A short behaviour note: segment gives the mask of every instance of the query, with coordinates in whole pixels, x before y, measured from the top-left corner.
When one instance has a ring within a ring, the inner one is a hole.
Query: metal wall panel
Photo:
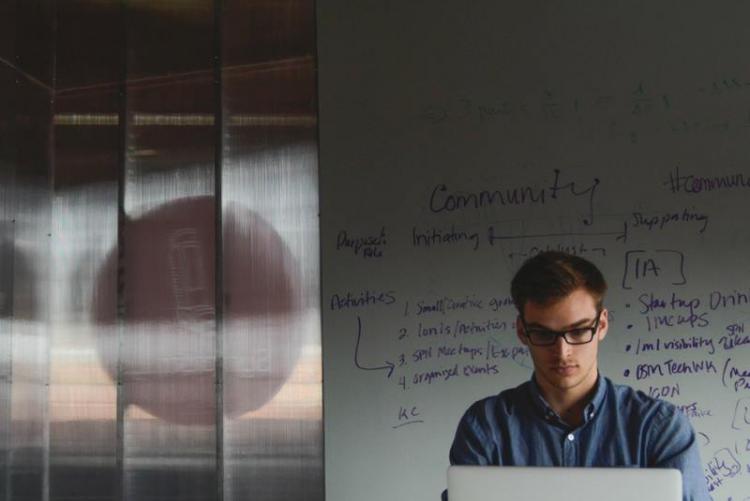
[[[16,111],[15,103],[17,71],[14,64],[15,53],[16,2],[0,2],[0,501],[8,501],[10,497],[10,452],[12,352],[13,261],[15,244],[15,202],[16,141],[14,136],[17,132],[15,115]]]
[[[0,62],[2,62],[3,66],[14,65],[15,55],[16,30],[17,14],[17,2],[5,1],[7,2],[0,2]],[[8,89],[4,88],[6,97],[10,95]]]
[[[183,2],[129,2],[127,13],[127,89],[126,158],[124,184],[123,294],[124,318],[121,342],[122,372],[125,408],[123,445],[125,474],[124,499],[133,501],[179,499],[214,500],[217,490],[215,415],[215,236],[214,165],[215,149],[213,68],[214,62],[214,4],[211,0]]]
[[[313,19],[312,2],[281,1],[277,2],[226,2],[223,14],[222,93],[225,143],[222,194],[224,286],[224,402],[225,500],[323,500],[321,371],[318,290],[318,233],[317,166]],[[276,31],[283,26],[289,37],[280,37]],[[255,33],[254,39],[243,39],[243,33]]]
[[[316,118],[313,4],[309,1],[127,0],[122,2],[33,0],[0,3],[0,501],[22,500],[323,499]]]
[[[0,501],[10,500],[10,431],[11,423],[12,333],[13,279],[15,236],[15,181],[16,157],[14,136],[16,132],[15,123],[15,108],[11,96],[15,96],[16,82],[15,70],[3,63],[0,67]]]
[[[13,282],[12,368],[9,479],[12,500],[32,500],[43,499],[47,481],[48,439],[47,404],[49,322],[48,321],[49,301],[48,293],[50,261],[50,191],[48,183],[49,124],[51,116],[48,91],[28,83],[21,85],[19,102],[23,108],[20,118],[22,123],[27,122],[28,126],[20,126],[19,146],[17,160],[18,170],[14,189],[16,201]]]
[[[8,470],[6,491],[11,500],[44,500],[48,487],[48,432],[47,399],[49,324],[48,320],[49,304],[50,237],[51,163],[50,151],[52,86],[54,69],[52,38],[54,26],[54,5],[52,1],[18,2],[15,20],[14,66],[16,85],[12,92],[14,103],[14,158],[15,180],[13,188],[14,243],[12,304],[11,377]]]
[[[96,10],[87,9],[86,1],[58,2],[56,40],[56,90],[54,124],[54,179],[51,300],[50,319],[53,326],[50,349],[50,481],[49,496],[51,500],[92,499],[107,501],[116,500],[118,489],[116,414],[117,331],[112,322],[97,322],[97,308],[104,307],[98,298],[110,298],[112,308],[116,307],[117,269],[104,267],[109,255],[117,255],[118,185],[120,166],[121,132],[117,119],[121,102],[118,85],[123,69],[122,9],[117,2],[101,3]]]

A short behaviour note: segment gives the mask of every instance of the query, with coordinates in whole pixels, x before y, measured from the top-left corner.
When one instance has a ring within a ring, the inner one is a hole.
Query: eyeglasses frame
[[[577,346],[591,343],[593,339],[598,331],[601,317],[602,309],[597,310],[596,320],[593,325],[589,327],[578,327],[574,329],[589,329],[591,332],[591,336],[589,340],[585,342],[571,342],[566,336],[572,330],[562,331],[557,331],[545,328],[544,331],[554,333],[556,336],[551,343],[547,343],[539,344],[532,341],[528,331],[530,331],[523,317],[519,316],[523,327],[524,333],[530,344],[537,346],[552,346],[556,344],[557,338],[561,337],[566,343],[572,346]]]

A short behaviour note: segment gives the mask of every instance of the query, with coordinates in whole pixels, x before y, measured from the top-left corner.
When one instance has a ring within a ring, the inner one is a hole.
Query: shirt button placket
[[[576,452],[577,447],[576,438],[573,433],[569,433],[563,437],[563,466],[576,466],[575,459],[577,455]]]

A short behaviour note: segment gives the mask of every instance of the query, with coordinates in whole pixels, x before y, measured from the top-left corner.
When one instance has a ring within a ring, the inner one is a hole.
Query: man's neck
[[[550,386],[543,381],[537,380],[542,395],[548,404],[560,417],[566,423],[574,427],[580,426],[584,422],[583,413],[585,408],[591,400],[596,390],[598,378],[598,374],[590,381],[586,381],[577,387],[568,389],[562,389]]]

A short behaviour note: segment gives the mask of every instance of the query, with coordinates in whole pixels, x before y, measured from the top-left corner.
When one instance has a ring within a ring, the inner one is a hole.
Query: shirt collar
[[[554,418],[560,421],[560,418],[545,400],[541,392],[541,390],[536,380],[535,374],[532,374],[529,386],[530,395],[533,407],[539,412],[542,417],[547,419]],[[595,392],[591,400],[586,406],[584,410],[584,422],[587,422],[593,418],[601,407],[606,394],[606,384],[602,375],[598,373]]]

